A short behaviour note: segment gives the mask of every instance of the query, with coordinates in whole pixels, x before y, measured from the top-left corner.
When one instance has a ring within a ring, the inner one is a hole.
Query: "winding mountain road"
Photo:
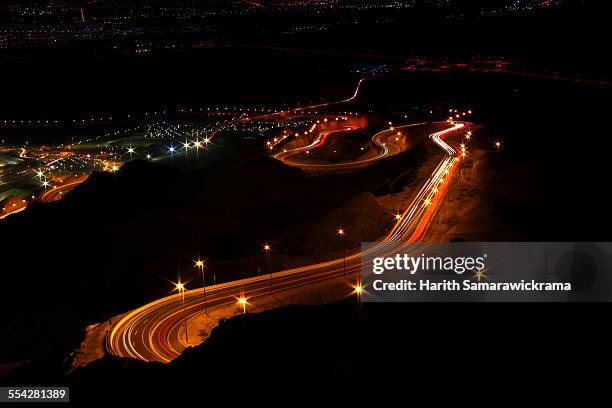
[[[258,298],[320,282],[325,280],[359,272],[361,268],[361,257],[371,251],[391,251],[397,244],[405,242],[414,243],[422,239],[444,197],[445,191],[460,159],[455,149],[445,142],[445,137],[465,127],[466,123],[458,123],[430,135],[429,139],[444,152],[444,156],[389,234],[368,250],[351,254],[347,257],[249,278],[206,287],[206,299],[202,288],[190,290],[160,299],[139,308],[127,314],[114,325],[107,336],[107,349],[111,354],[146,361],[170,362],[180,355],[186,346],[182,341],[181,328],[186,320],[192,319],[205,313],[205,306],[208,311],[234,304],[241,295],[249,299],[249,303],[257,302]],[[383,149],[385,157],[390,152]]]

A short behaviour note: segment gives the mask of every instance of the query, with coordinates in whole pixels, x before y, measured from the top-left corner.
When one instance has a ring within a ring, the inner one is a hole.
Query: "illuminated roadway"
[[[88,178],[88,175],[83,175],[79,176],[75,176],[74,180],[61,185],[55,186],[41,194],[40,198],[41,202],[51,202],[60,200],[64,195],[73,189]]]
[[[27,208],[27,204],[28,203],[23,200],[19,200],[19,201],[9,203],[4,208],[0,210],[0,220],[1,220],[9,216],[20,212],[26,209]]]
[[[424,122],[396,127],[393,130],[389,129],[379,132],[372,137],[372,141],[377,151],[375,156],[348,162],[333,163],[329,164],[310,163],[300,160],[295,160],[295,156],[315,149],[323,146],[328,139],[334,134],[348,132],[357,128],[349,126],[340,129],[320,132],[311,144],[293,149],[281,151],[273,156],[284,163],[290,165],[303,168],[324,169],[333,169],[354,168],[368,165],[378,160],[396,155],[405,150],[400,143],[394,139],[399,131],[409,128],[424,125]]]
[[[261,297],[311,284],[329,279],[359,272],[361,268],[361,257],[376,252],[391,251],[401,242],[416,242],[422,239],[441,202],[448,184],[447,179],[451,177],[457,166],[459,158],[457,151],[443,140],[444,136],[465,127],[465,123],[458,123],[446,129],[433,133],[428,137],[445,153],[443,158],[419,191],[413,201],[387,236],[367,250],[334,260],[268,274],[206,287],[206,297],[208,310],[235,305],[239,296],[243,294],[251,304]],[[110,354],[147,361],[169,362],[179,356],[185,348],[183,341],[185,335],[181,330],[186,319],[191,319],[205,313],[203,288],[184,291],[185,310],[183,309],[182,294],[178,293],[155,301],[130,312],[113,326],[107,337],[107,348]]]

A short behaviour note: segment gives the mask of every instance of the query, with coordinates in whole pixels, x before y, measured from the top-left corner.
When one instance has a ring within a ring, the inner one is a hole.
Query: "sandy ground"
[[[462,163],[457,176],[448,192],[443,204],[436,217],[430,233],[429,241],[436,242],[462,241],[481,242],[497,241],[497,242],[522,240],[522,234],[506,220],[501,217],[499,210],[505,200],[509,199],[505,187],[506,182],[499,179],[500,173],[496,170],[494,152],[487,150],[474,150],[471,154],[470,158]]]
[[[130,312],[125,313],[103,322],[94,324],[87,327],[85,337],[79,348],[73,352],[72,359],[72,369],[83,367],[92,362],[104,357],[106,354],[105,341],[106,343],[106,337],[112,326]]]
[[[437,165],[438,165],[442,156],[440,152],[430,146],[426,148],[429,150],[429,158],[421,165],[417,167],[416,175],[412,177],[410,182],[404,186],[400,192],[379,197],[377,197],[378,204],[387,209],[393,214],[404,211],[412,202],[414,198],[423,184],[432,173]],[[396,177],[400,180],[403,175],[401,174]]]

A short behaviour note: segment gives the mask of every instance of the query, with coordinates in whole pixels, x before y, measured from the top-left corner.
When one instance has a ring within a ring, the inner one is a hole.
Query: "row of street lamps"
[[[206,285],[206,275],[205,260],[198,258],[194,263],[199,272],[201,272],[203,292],[204,302],[204,311],[206,316],[208,316],[208,311]],[[187,317],[185,301],[185,294],[186,288],[184,283],[179,280],[175,285],[175,289],[181,294],[183,313],[183,317],[185,329],[185,338],[187,344],[188,342],[188,336]],[[263,248],[268,266],[269,284],[269,289],[270,297],[272,294],[272,278],[271,247],[268,242],[264,243]],[[243,308],[243,314],[246,314],[246,307],[248,303],[243,291],[237,299],[237,303]],[[363,291],[360,280],[353,288],[360,302]],[[346,235],[346,231],[341,225],[336,234],[340,237],[341,242],[343,242]],[[346,249],[343,247],[343,277],[346,277]],[[401,220],[401,215],[399,214],[395,215],[396,220]]]

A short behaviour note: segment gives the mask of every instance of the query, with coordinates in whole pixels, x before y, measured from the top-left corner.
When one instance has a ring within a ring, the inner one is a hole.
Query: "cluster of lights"
[[[319,125],[327,123],[331,121],[336,122],[344,121],[348,120],[348,116],[356,115],[356,113],[352,113],[349,115],[344,115],[328,117],[324,117],[323,119],[318,119],[315,121],[311,120],[310,123],[306,122],[306,130],[301,131],[295,130],[284,129],[281,135],[275,136],[272,140],[268,140],[266,143],[267,148],[270,150],[274,150],[275,147],[289,138],[290,133],[294,133],[293,134],[296,139],[302,135],[307,136],[314,133]],[[305,154],[310,154],[310,150],[306,150]],[[283,149],[284,154],[288,149]]]
[[[463,143],[462,142],[460,146],[461,152],[461,156],[462,158],[466,158],[467,156],[467,149],[465,144]]]
[[[84,138],[73,137],[69,144],[63,144],[53,147],[44,146],[21,148],[20,155],[37,156],[40,164],[41,160],[45,164],[36,171],[39,185],[45,190],[58,187],[52,184],[62,173],[79,171],[85,174],[99,170],[115,173],[128,158],[142,157],[152,161],[155,157],[152,151],[143,153],[139,139],[171,140],[169,144],[160,144],[159,151],[173,154],[181,150],[187,151],[193,149],[206,148],[211,141],[211,136],[222,129],[266,133],[272,130],[287,126],[287,121],[271,120],[267,121],[252,120],[245,115],[252,113],[266,113],[279,112],[278,110],[237,108],[237,114],[227,120],[204,123],[202,118],[192,121],[185,121],[179,124],[166,121],[149,121],[143,124],[124,128]],[[311,116],[312,111],[296,109],[299,114],[288,122],[305,130],[303,134],[307,135],[315,132],[319,123],[346,120],[351,116],[358,115],[354,112],[343,112],[335,114],[326,113],[326,117],[315,121]],[[288,139],[294,131],[286,128],[282,135],[274,138],[274,142],[268,144],[275,145]],[[149,120],[160,114],[160,112],[152,112],[146,115]],[[225,107],[213,110],[227,112],[231,111]],[[100,117],[99,120],[112,120],[111,117]],[[176,142],[182,138],[186,142]],[[11,170],[17,173],[23,170]],[[15,178],[17,183],[21,179]]]
[[[447,122],[451,125],[455,125],[455,122],[463,117],[463,118],[469,115],[472,115],[472,110],[462,111],[457,110],[459,109],[449,109],[449,118],[448,116]]]

